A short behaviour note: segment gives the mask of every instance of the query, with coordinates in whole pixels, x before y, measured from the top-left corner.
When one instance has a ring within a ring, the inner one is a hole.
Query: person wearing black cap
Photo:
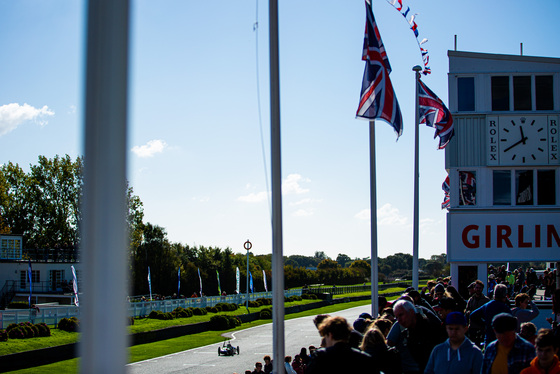
[[[464,335],[468,330],[466,318],[462,312],[451,312],[447,314],[445,321],[447,333],[449,337],[445,342],[438,345],[432,350],[424,372],[426,374],[476,374],[480,373],[482,362],[482,354],[480,349]]]
[[[530,366],[530,363],[536,355],[534,346],[516,334],[517,323],[517,319],[508,313],[501,313],[493,317],[492,326],[497,338],[485,348],[482,367],[481,374],[501,373],[516,374],[520,373],[523,369]]]

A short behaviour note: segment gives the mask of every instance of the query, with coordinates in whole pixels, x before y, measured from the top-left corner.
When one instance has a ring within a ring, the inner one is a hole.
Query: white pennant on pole
[[[74,305],[79,306],[78,292],[78,285],[76,272],[74,267],[72,264],[71,269],[73,277],[73,289],[75,297],[74,301]]]
[[[239,294],[240,292],[240,271],[238,266],[236,269],[236,293]]]
[[[267,286],[267,282],[265,270],[264,269],[262,270],[263,274],[263,280],[264,284],[265,292],[268,292]]]

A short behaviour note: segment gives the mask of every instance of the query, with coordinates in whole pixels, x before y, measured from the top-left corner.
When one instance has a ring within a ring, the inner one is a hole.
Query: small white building
[[[78,286],[80,282],[80,264],[77,260],[77,254],[74,250],[62,249],[38,250],[23,250],[22,245],[22,236],[16,235],[2,235],[0,237],[0,284],[1,288],[0,295],[0,307],[4,307],[11,301],[27,301],[30,291],[30,285],[28,272],[31,265],[31,277],[32,303],[57,302],[61,304],[71,304],[73,295],[73,277],[71,266],[75,268],[77,274]]]
[[[479,279],[486,283],[488,262],[560,261],[560,160],[558,127],[560,118],[560,58],[537,57],[449,51],[449,107],[454,119],[455,135],[445,150],[445,166],[449,173],[450,205],[447,216],[447,253],[451,268],[452,282],[462,294],[473,280]]]

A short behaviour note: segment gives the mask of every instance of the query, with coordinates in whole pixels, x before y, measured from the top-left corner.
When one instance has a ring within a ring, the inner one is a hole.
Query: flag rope
[[[416,38],[421,54],[423,62],[423,69],[422,74],[426,75],[431,73],[431,69],[428,65],[429,63],[429,59],[428,50],[421,45],[425,44],[429,39],[425,38],[420,41],[418,27],[415,21],[415,19],[418,14],[411,14],[409,19],[408,17],[411,11],[410,7],[403,5],[403,0],[387,0],[387,2],[393,6],[405,19],[408,23]]]

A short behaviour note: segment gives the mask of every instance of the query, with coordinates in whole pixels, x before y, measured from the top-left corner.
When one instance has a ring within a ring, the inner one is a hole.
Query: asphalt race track
[[[222,344],[215,344],[131,364],[127,365],[127,373],[142,374],[167,373],[228,374],[236,373],[244,374],[246,370],[254,370],[254,364],[258,361],[263,362],[263,356],[269,354],[272,358],[272,323],[234,332],[231,345],[240,347],[240,354],[232,356],[218,356],[218,349]],[[300,352],[301,347],[320,346],[320,337],[312,321],[315,316],[309,316],[285,321],[285,354],[293,357]],[[371,305],[366,305],[337,312],[332,314],[346,317],[351,324],[363,312],[371,313]]]

